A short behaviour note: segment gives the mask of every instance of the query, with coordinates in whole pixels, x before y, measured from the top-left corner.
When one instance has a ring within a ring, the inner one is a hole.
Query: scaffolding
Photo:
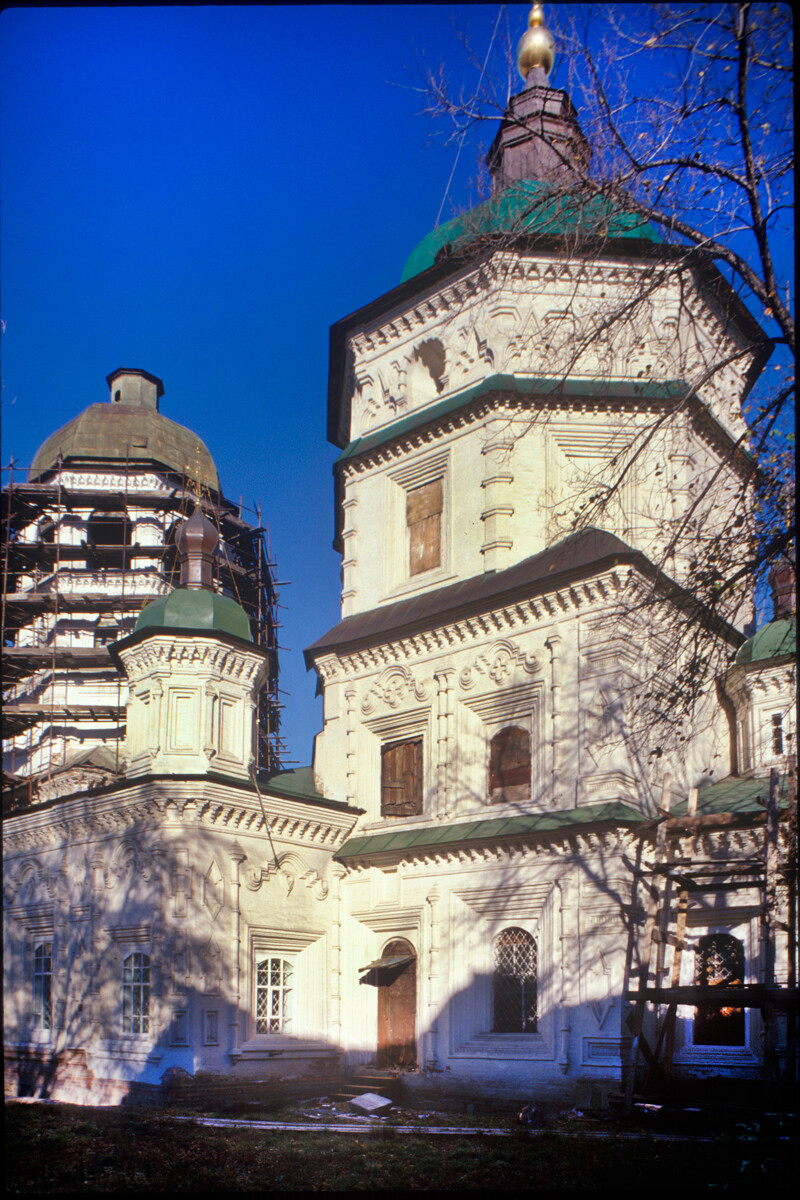
[[[176,586],[180,572],[174,532],[197,503],[219,531],[220,541],[215,563],[215,587],[241,604],[249,618],[254,643],[269,652],[269,673],[258,699],[257,767],[268,775],[278,771],[285,753],[281,737],[278,680],[278,593],[267,528],[261,522],[260,505],[255,514],[171,471],[151,465],[146,474],[157,473],[164,487],[152,490],[134,486],[128,461],[69,463],[81,474],[80,486],[63,486],[61,463],[33,481],[12,462],[2,473],[2,626],[4,706],[3,735],[13,745],[3,773],[10,795],[33,797],[32,781],[21,781],[14,743],[25,733],[32,748],[35,735],[49,753],[45,770],[36,769],[37,780],[63,766],[64,737],[54,735],[57,728],[71,731],[72,742],[90,741],[101,726],[104,741],[117,743],[116,759],[126,732],[121,681],[109,656],[108,643],[132,631],[138,614],[152,599]],[[105,702],[85,704],[78,681],[104,682]],[[145,512],[150,530],[156,524],[161,534],[138,543],[132,535]],[[116,482],[124,469],[124,487],[103,487],[103,477],[112,471]],[[94,645],[87,644],[89,624],[93,629]]]
[[[641,851],[635,876],[645,887],[644,926],[640,941],[633,920],[629,959],[631,986],[625,995],[630,1007],[627,1022],[632,1038],[624,1092],[625,1111],[631,1110],[637,1086],[643,1096],[667,1095],[671,1082],[679,1006],[694,1006],[696,1021],[701,1014],[743,1014],[747,1009],[760,1011],[763,1030],[763,1100],[768,1107],[795,1093],[797,1082],[797,843],[796,764],[792,761],[782,783],[775,767],[764,785],[763,811],[697,814],[697,789],[690,791],[686,815],[670,814],[671,778],[664,777],[657,821],[639,831],[643,840],[653,838],[652,859],[644,860]],[[681,985],[681,962],[687,948],[687,919],[693,896],[746,891],[758,892],[761,952],[757,966],[758,981],[748,982],[742,977],[722,977]],[[750,829],[761,843],[755,853],[717,853],[706,859],[680,856],[681,838],[695,834]],[[785,970],[777,971],[777,934],[785,934],[786,952]],[[780,827],[784,823],[784,862],[779,857]],[[785,1032],[785,1045],[779,1054],[778,1037],[779,1025]],[[638,967],[632,965],[634,947],[638,948]],[[779,904],[779,889],[784,891],[784,905]],[[669,963],[667,946],[673,949]]]

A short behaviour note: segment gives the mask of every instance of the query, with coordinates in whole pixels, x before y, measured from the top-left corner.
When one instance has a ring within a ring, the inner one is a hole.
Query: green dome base
[[[401,281],[405,282],[433,265],[440,251],[449,246],[454,253],[465,249],[473,242],[493,236],[580,234],[585,237],[641,239],[659,243],[661,239],[651,224],[638,215],[622,211],[604,196],[597,194],[591,196],[554,190],[550,185],[537,180],[525,180],[511,185],[494,197],[431,231],[416,247],[406,262]]]
[[[735,663],[739,665],[787,656],[794,656],[796,652],[796,620],[792,618],[782,618],[769,622],[757,631],[754,636],[744,643],[736,654]]]
[[[180,588],[152,602],[143,609],[136,622],[135,633],[148,629],[155,631],[189,629],[229,634],[246,641],[252,642],[249,620],[243,608],[229,597],[207,590]]]

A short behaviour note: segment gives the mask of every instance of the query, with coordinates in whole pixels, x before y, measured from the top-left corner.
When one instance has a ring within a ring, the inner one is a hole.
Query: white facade
[[[695,862],[754,856],[763,846],[764,772],[790,752],[788,715],[778,754],[773,713],[789,711],[794,678],[786,659],[731,672],[720,695],[705,694],[686,729],[657,746],[641,694],[666,656],[678,676],[686,660],[674,634],[680,601],[657,572],[684,582],[692,542],[676,532],[691,509],[708,535],[748,511],[749,497],[736,440],[745,432],[740,403],[757,369],[741,311],[698,265],[622,239],[584,254],[524,243],[439,263],[335,327],[331,427],[343,452],[338,464],[340,545],[343,558],[342,622],[307,651],[324,690],[324,722],[311,767],[253,782],[253,701],[263,673],[259,656],[212,632],[199,643],[163,629],[140,631],[118,649],[131,681],[124,775],[52,779],[49,803],[5,821],[6,1086],[16,1090],[51,1054],[76,1054],[82,1072],[47,1083],[50,1094],[118,1100],[135,1083],[159,1084],[171,1069],[264,1080],[310,1078],[371,1064],[412,1068],[420,1086],[569,1103],[580,1084],[619,1088],[630,1051],[627,998],[639,951],[644,895],[639,869],[651,851],[658,806],[683,814],[696,789],[705,823],[675,836],[674,852]],[[693,892],[679,982],[707,980],[713,962],[746,983],[764,980],[759,884],[732,893]],[[676,1032],[675,1072],[753,1076],[760,1068],[760,1024],[755,1009],[723,1030],[684,1006]],[[744,586],[708,647],[727,667],[753,614],[750,589]],[[19,636],[93,638],[90,625],[61,632],[55,614]],[[123,586],[164,591],[163,580],[133,558]],[[110,670],[87,681],[76,670],[62,685],[126,690]],[[81,505],[59,519],[58,540],[81,540]],[[160,537],[150,505],[131,511],[147,539]],[[132,473],[124,481],[129,493],[159,483]],[[713,825],[736,799],[735,817]],[[671,951],[658,967],[668,981]]]

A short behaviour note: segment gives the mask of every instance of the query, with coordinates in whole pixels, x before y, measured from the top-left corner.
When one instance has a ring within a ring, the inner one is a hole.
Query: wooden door
[[[378,1064],[382,1066],[412,1067],[416,1061],[415,1027],[416,1021],[416,959],[413,947],[402,938],[391,942],[383,951],[382,958],[405,957],[409,960],[394,967],[381,967],[378,972],[379,983],[378,1000]]]

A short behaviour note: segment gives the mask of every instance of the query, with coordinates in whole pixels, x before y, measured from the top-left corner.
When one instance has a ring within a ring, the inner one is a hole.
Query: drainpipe
[[[241,1026],[242,1016],[241,993],[241,913],[240,909],[241,865],[246,859],[246,854],[237,841],[232,847],[231,856],[233,863],[234,909],[235,915],[235,936],[234,940],[235,970],[234,1012],[230,1025],[232,1043],[230,1053],[231,1058],[235,1063],[241,1056]]]

